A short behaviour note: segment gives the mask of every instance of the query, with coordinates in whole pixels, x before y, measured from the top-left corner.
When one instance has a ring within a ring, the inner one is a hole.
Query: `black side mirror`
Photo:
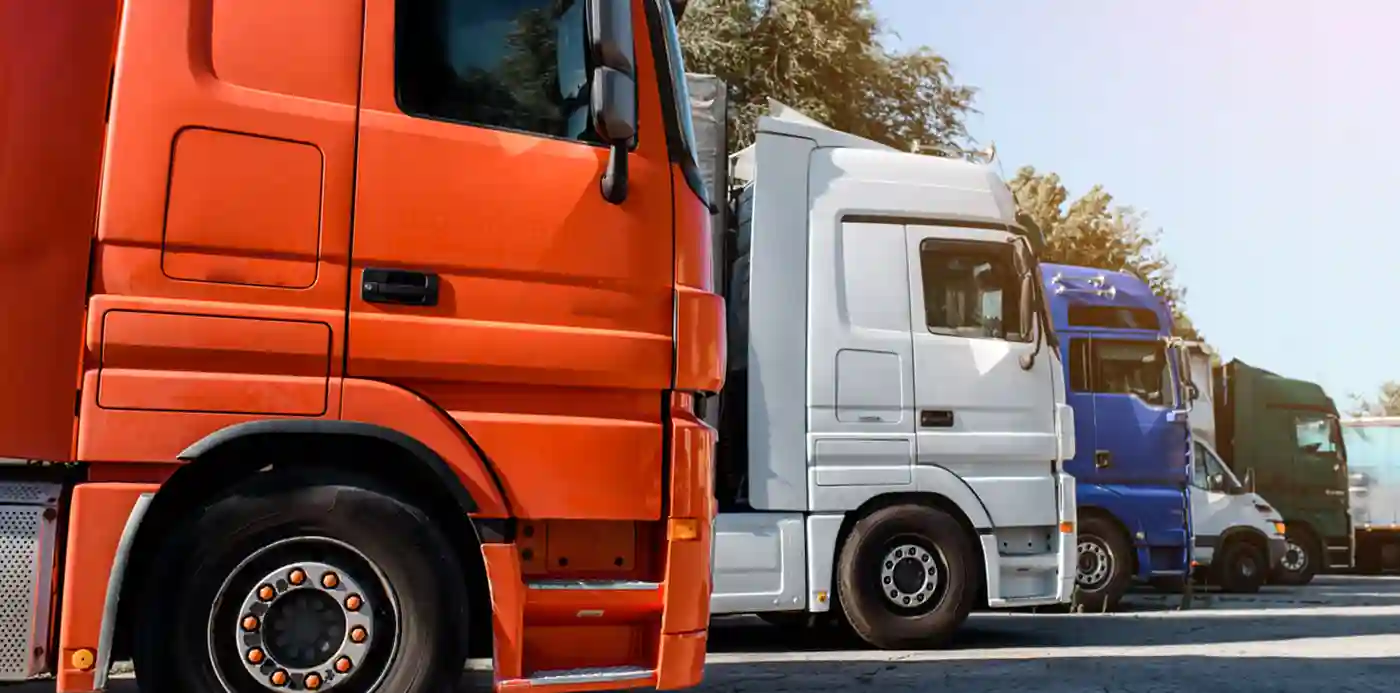
[[[590,105],[594,130],[611,148],[607,168],[600,182],[602,195],[610,203],[619,204],[626,199],[628,183],[628,155],[631,142],[636,133],[637,119],[635,68],[630,0],[588,0],[588,42],[595,64],[590,95]]]
[[[1186,391],[1188,399],[1193,402],[1199,400],[1200,395],[1200,391],[1197,385],[1193,382],[1187,382]]]

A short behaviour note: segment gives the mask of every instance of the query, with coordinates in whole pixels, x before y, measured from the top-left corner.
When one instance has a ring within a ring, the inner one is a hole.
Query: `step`
[[[1000,568],[1004,570],[1009,569],[1020,570],[1030,572],[1058,571],[1060,558],[1058,553],[1041,553],[1036,554],[1006,555],[1002,554],[998,557]]]
[[[652,582],[599,580],[539,580],[526,583],[525,608],[526,623],[550,623],[561,624],[586,620],[591,623],[614,623],[633,622],[660,614],[664,608],[661,584]]]
[[[559,686],[609,686],[627,688],[655,685],[656,672],[652,669],[637,667],[599,667],[561,670],[538,671],[524,678],[502,680],[497,685],[498,690],[528,688],[532,689]]]

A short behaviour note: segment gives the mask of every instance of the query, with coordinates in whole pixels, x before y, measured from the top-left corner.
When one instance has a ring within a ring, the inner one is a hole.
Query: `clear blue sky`
[[[1385,379],[1400,379],[1400,315],[1382,297],[1400,295],[1400,246],[1394,217],[1400,198],[1400,55],[1400,3],[1379,0],[1039,0],[874,0],[875,8],[900,37],[888,45],[928,45],[950,60],[957,80],[981,89],[970,128],[980,142],[994,141],[1006,175],[1026,164],[1058,172],[1074,197],[1100,182],[1121,202],[1146,211],[1148,224],[1163,230],[1163,248],[1178,267],[1178,280],[1188,288],[1187,311],[1208,340],[1229,357],[1321,384],[1344,407],[1349,392],[1371,393]]]

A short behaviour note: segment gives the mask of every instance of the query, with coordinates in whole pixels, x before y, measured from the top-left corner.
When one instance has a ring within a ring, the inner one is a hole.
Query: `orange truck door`
[[[645,32],[635,37],[640,132],[630,159],[629,197],[619,205],[605,201],[598,185],[610,153],[589,126],[584,0],[368,0],[352,254],[347,376],[389,381],[412,389],[446,410],[473,436],[494,465],[517,516],[590,519],[657,519],[662,505],[662,397],[672,373],[673,289],[670,172],[650,48]]]
[[[101,165],[105,108],[117,10],[115,2],[81,2],[54,0],[50,2],[0,2],[0,172],[0,272],[5,290],[0,295],[0,457],[64,460],[72,455],[76,394],[82,344],[87,276]]]

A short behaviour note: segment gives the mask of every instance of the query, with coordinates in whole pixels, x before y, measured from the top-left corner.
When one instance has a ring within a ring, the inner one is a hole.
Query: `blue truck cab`
[[[1074,410],[1076,455],[1065,467],[1078,483],[1078,601],[1089,611],[1113,611],[1134,581],[1185,581],[1190,574],[1192,544],[1189,491],[1190,432],[1187,416],[1190,401],[1183,342],[1171,337],[1172,321],[1168,307],[1142,280],[1125,273],[1082,267],[1044,263],[1041,267],[1054,328],[1058,332],[1066,371],[1067,399]]]

